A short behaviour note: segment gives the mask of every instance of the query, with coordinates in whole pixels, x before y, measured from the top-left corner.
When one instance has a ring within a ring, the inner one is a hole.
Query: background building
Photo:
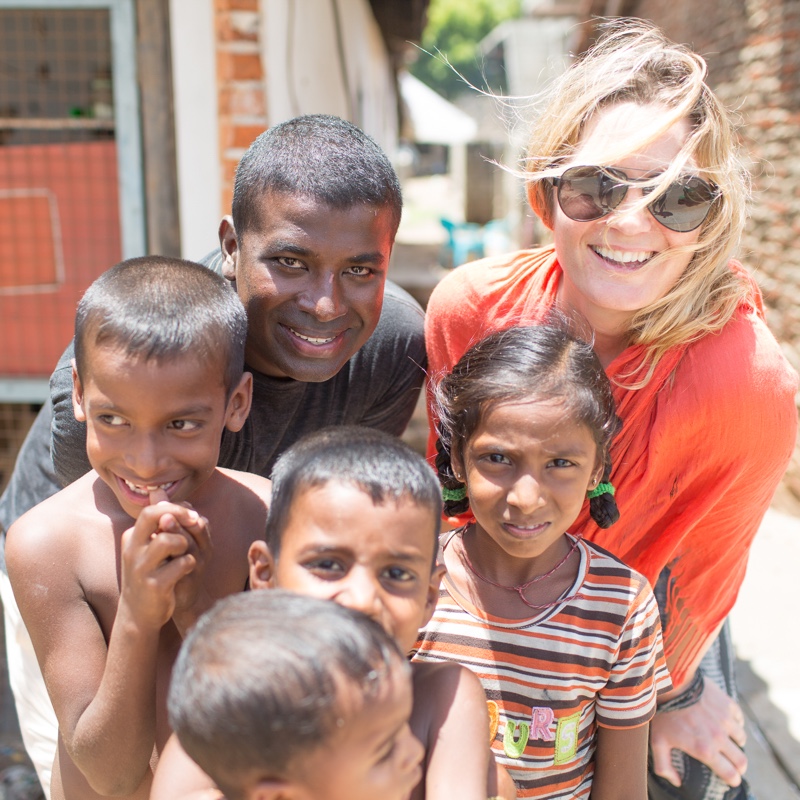
[[[22,439],[47,391],[48,376],[71,337],[75,307],[83,291],[96,276],[120,259],[151,253],[199,258],[218,246],[216,231],[221,216],[230,210],[233,172],[243,151],[264,128],[302,113],[331,113],[349,119],[370,133],[391,155],[397,147],[400,108],[396,74],[406,48],[420,37],[427,0],[0,0],[0,340],[0,489],[4,486]]]

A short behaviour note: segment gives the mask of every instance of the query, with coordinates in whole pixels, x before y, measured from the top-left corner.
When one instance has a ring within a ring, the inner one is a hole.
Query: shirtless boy
[[[424,749],[408,727],[412,704],[411,670],[396,644],[378,624],[365,615],[334,603],[276,589],[269,592],[246,592],[224,599],[199,621],[178,656],[169,695],[170,719],[181,742],[232,800],[407,800],[420,778]]]
[[[120,263],[95,281],[80,302],[76,318],[76,356],[73,397],[76,418],[87,424],[87,449],[92,471],[24,515],[9,529],[6,553],[11,583],[37,655],[60,728],[51,791],[53,799],[86,800],[108,795],[147,798],[151,781],[151,763],[169,735],[165,703],[169,674],[184,634],[215,599],[245,588],[248,545],[264,528],[270,483],[265,478],[216,467],[222,431],[241,429],[250,408],[252,377],[243,371],[247,318],[241,303],[224,280],[202,266],[172,259],[148,257]]]
[[[253,589],[280,588],[333,601],[364,613],[379,622],[406,654],[414,647],[419,629],[432,617],[443,569],[435,564],[441,507],[440,489],[426,461],[401,442],[382,432],[344,425],[310,435],[291,447],[278,461],[273,472],[273,495],[267,525],[267,541],[255,541],[250,548],[250,584]],[[412,731],[425,748],[424,773],[412,796],[416,800],[484,800],[488,796],[517,797],[508,776],[497,770],[489,749],[489,721],[485,693],[473,674],[459,664],[411,664],[414,700],[410,723]],[[155,779],[151,800],[174,800],[201,797],[213,784],[184,753],[173,736],[166,749]]]
[[[387,279],[391,251],[401,213],[402,199],[397,175],[380,147],[354,125],[326,114],[299,117],[271,127],[248,148],[237,169],[231,217],[224,217],[219,227],[221,249],[206,261],[209,268],[224,276],[245,305],[249,327],[245,348],[246,368],[254,374],[251,412],[240,431],[223,430],[218,465],[268,477],[278,455],[308,432],[336,424],[361,424],[399,435],[412,415],[424,374],[425,352],[422,309],[408,294]],[[50,378],[51,400],[44,405],[21,449],[7,489],[0,498],[0,527],[4,532],[26,511],[91,469],[86,457],[86,426],[74,417],[72,406],[72,344]],[[49,739],[52,715],[30,642],[18,613],[5,572],[0,534],[0,584],[5,622],[9,677],[24,743],[46,790],[55,742]]]

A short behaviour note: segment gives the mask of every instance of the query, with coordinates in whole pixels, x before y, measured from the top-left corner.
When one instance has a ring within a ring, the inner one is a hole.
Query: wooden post
[[[180,229],[173,104],[173,93],[168,0],[136,0],[138,34],[137,39],[138,73],[141,95],[143,156],[148,246],[148,252],[168,256],[181,256]]]

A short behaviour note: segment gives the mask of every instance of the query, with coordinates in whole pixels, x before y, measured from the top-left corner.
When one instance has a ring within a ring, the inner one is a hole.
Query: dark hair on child
[[[209,269],[193,262],[158,256],[148,256],[124,261],[112,267],[95,280],[79,302],[75,323],[75,357],[79,377],[86,374],[90,347],[110,344],[123,350],[128,356],[161,361],[190,354],[201,361],[221,364],[225,388],[230,391],[239,381],[244,369],[244,351],[247,332],[247,316],[242,304],[230,283]]]
[[[302,438],[280,456],[272,472],[272,494],[266,525],[266,540],[273,556],[277,557],[292,504],[300,491],[325,485],[332,481],[352,484],[370,495],[373,503],[379,505],[391,500],[396,503],[407,499],[431,511],[431,541],[435,558],[442,506],[440,487],[432,470],[424,458],[399,439],[379,430],[358,426],[336,426],[323,429]]]
[[[360,203],[391,209],[395,233],[402,213],[402,195],[398,177],[387,156],[373,139],[353,124],[335,116],[316,114],[297,117],[269,128],[254,140],[240,161],[236,173],[232,206],[232,215],[235,229],[240,236],[248,230],[257,228],[261,197],[269,191],[303,195],[323,202],[336,209],[348,209]]]
[[[565,325],[548,323],[534,326],[514,327],[490,335],[470,348],[461,358],[450,373],[443,376],[434,389],[435,407],[439,421],[436,463],[439,479],[445,490],[464,489],[464,484],[456,478],[451,462],[451,451],[462,453],[465,445],[475,433],[487,408],[500,403],[554,398],[563,402],[564,413],[591,430],[604,468],[601,482],[608,483],[611,471],[610,445],[621,424],[616,414],[610,383],[591,345],[571,333]],[[590,515],[600,527],[610,527],[620,516],[613,495],[606,493],[590,499]],[[467,497],[444,502],[445,513],[452,515],[465,512],[470,505]]]
[[[383,628],[364,614],[327,601],[279,590],[240,593],[223,599],[202,616],[182,645],[173,671],[168,699],[169,720],[187,754],[211,777],[229,800],[243,798],[247,779],[295,777],[309,753],[332,738],[346,713],[342,703],[343,680],[364,695],[365,702],[380,696],[395,670],[409,671],[408,664]]]

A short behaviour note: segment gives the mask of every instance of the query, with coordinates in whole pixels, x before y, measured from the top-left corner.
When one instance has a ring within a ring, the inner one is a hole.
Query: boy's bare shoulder
[[[45,546],[49,548],[76,550],[94,533],[103,534],[112,527],[116,519],[117,508],[109,500],[107,488],[94,472],[90,472],[55,494],[35,506],[14,522],[7,532],[6,551],[7,560],[13,561],[17,552],[32,550],[41,558],[44,552],[41,548]]]
[[[51,637],[52,609],[59,609],[58,617],[69,619],[74,610],[89,604],[103,631],[110,633],[119,593],[116,567],[119,537],[131,521],[121,509],[109,489],[95,473],[90,472],[29,511],[13,524],[7,533],[5,554],[8,572],[16,598],[32,636],[38,639]]]
[[[192,502],[196,509],[210,520],[217,519],[221,513],[226,519],[242,521],[249,527],[256,525],[262,533],[271,494],[271,481],[258,475],[218,467],[209,479],[192,498]],[[252,517],[251,523],[247,522]]]
[[[258,496],[268,506],[271,493],[272,481],[257,474],[220,467],[218,467],[216,471],[226,478],[227,478],[234,491],[251,492]],[[236,488],[237,484],[241,489]]]
[[[200,488],[190,500],[197,511],[208,519],[214,538],[222,537],[230,546],[237,542],[246,550],[255,539],[263,538],[271,491],[271,481],[257,475],[218,467],[212,475]]]
[[[478,678],[471,670],[456,662],[451,661],[431,662],[413,661],[411,664],[414,689],[415,701],[418,693],[426,694],[430,693],[434,696],[439,692],[448,688],[455,690],[464,687],[461,691],[473,692],[477,689],[485,702],[485,694]]]
[[[426,749],[426,787],[448,787],[448,793],[435,796],[455,796],[467,798],[486,797],[491,735],[489,712],[484,691],[477,676],[468,669],[454,662],[412,662],[413,694],[413,705],[410,723],[413,733]]]
[[[471,670],[455,662],[411,662],[414,698],[413,716],[417,719],[417,735],[430,726],[437,727],[455,710],[465,718],[474,717],[483,721],[487,713],[486,696],[479,679]]]

